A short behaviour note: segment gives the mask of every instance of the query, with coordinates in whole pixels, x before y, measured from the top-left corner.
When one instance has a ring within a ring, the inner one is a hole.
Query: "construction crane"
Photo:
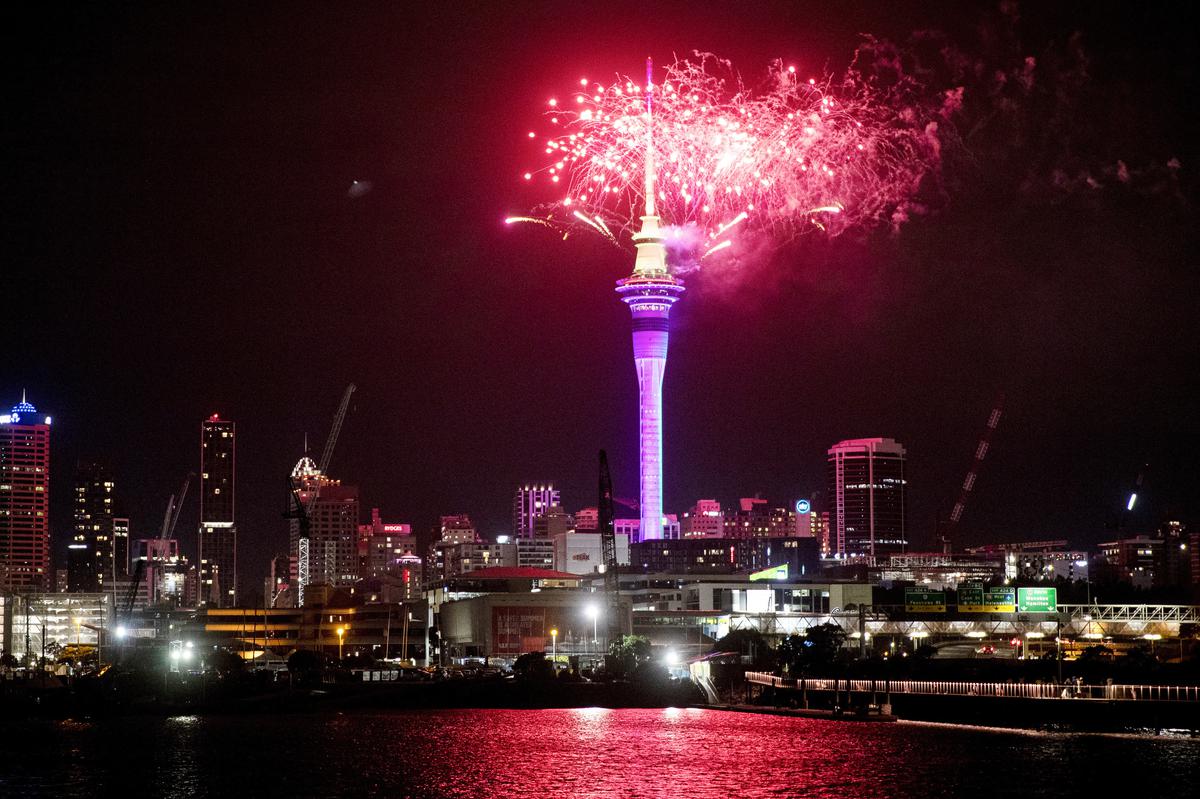
[[[605,570],[605,591],[608,608],[607,616],[609,631],[608,639],[611,644],[619,640],[621,634],[618,567],[614,521],[614,502],[611,478],[605,450],[599,450],[598,527],[601,535],[602,553]]]
[[[188,473],[178,493],[170,495],[165,513],[159,539],[164,541],[172,538],[178,523],[184,501],[194,473]],[[132,614],[139,585],[146,569],[148,553],[147,557],[138,558],[130,582],[129,588],[123,608],[125,617],[129,618]],[[147,599],[153,601],[150,590]]]
[[[299,530],[297,560],[297,607],[303,607],[306,586],[310,579],[310,538],[311,522],[310,511],[318,497],[353,394],[357,387],[352,382],[346,388],[335,416],[322,454],[305,496],[301,495],[303,480],[290,477],[287,482],[291,503],[289,510],[284,512],[284,518],[297,519]]]
[[[953,535],[962,516],[968,500],[977,480],[981,466],[988,452],[992,436],[1001,418],[1004,402],[1004,395],[1001,391],[995,402],[984,430],[979,440],[972,463],[963,482],[958,498],[942,531],[941,540],[944,554],[950,554],[952,545]]]

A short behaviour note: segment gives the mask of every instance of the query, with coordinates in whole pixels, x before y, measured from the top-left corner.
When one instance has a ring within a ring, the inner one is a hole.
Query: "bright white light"
[[[119,638],[124,638],[127,634],[127,628],[123,625],[119,625],[115,631],[115,635]]]
[[[986,637],[988,633],[981,631],[970,631],[964,634],[969,638],[981,639]]]
[[[680,660],[679,654],[674,650],[668,650],[664,656],[664,662],[669,666],[674,666],[679,664]]]
[[[1040,639],[1045,637],[1044,633],[1036,631],[1032,631],[1025,634],[1026,637],[1032,639]]]
[[[1138,496],[1136,492],[1131,494],[1127,504],[1127,511],[1132,511],[1135,505]]]
[[[594,604],[589,604],[591,605],[586,606],[585,611],[588,617],[594,620],[598,618],[599,614],[599,610],[598,606]]]
[[[1154,641],[1161,640],[1162,637],[1161,634],[1153,633],[1147,633],[1142,637],[1146,640]]]

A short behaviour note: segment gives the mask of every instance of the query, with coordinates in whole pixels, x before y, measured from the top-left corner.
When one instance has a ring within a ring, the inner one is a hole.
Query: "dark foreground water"
[[[1186,796],[1200,783],[1200,739],[1157,736],[1025,733],[938,725],[849,723],[697,710],[471,710],[245,717],[126,718],[96,722],[0,721],[0,797],[336,797],[738,797],[1045,797],[1121,795],[1135,797]]]

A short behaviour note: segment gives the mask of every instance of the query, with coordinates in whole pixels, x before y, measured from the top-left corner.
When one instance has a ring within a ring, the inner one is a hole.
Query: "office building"
[[[106,466],[93,462],[79,462],[76,467],[74,482],[74,520],[72,540],[68,552],[69,590],[76,592],[101,592],[110,588],[113,581],[118,579],[114,541],[115,536],[114,481]],[[123,559],[128,555],[127,520],[124,522]]]
[[[871,558],[904,552],[907,545],[905,519],[905,449],[896,440],[885,438],[866,438],[841,441],[828,450],[828,498],[832,502],[830,536],[835,555],[842,558]]]
[[[201,423],[200,506],[199,540],[200,598],[201,604],[225,607],[235,606],[237,598],[237,532],[235,518],[236,424],[214,414]]]
[[[722,537],[724,530],[724,521],[720,503],[713,499],[701,499],[683,515],[680,525],[681,538]]]
[[[517,489],[513,498],[512,515],[512,534],[514,538],[530,538],[535,535],[535,520],[544,515],[553,507],[560,506],[560,492],[551,484],[527,484]]]
[[[300,500],[305,505],[308,521],[307,560],[301,546],[301,528],[298,518],[290,520],[290,552],[297,562],[297,597],[301,602],[309,585],[320,584],[333,588],[350,587],[359,579],[359,498],[357,486],[343,486],[341,482],[321,473],[307,456],[297,463],[292,475]]]
[[[50,417],[38,414],[36,408],[23,397],[22,401],[5,414],[0,414],[0,589],[46,591],[50,589]]]
[[[405,559],[416,556],[417,550],[416,538],[413,534],[411,525],[404,523],[387,523],[382,520],[378,508],[372,508],[370,523],[359,525],[358,552],[360,563],[360,577],[364,578],[397,573]]]

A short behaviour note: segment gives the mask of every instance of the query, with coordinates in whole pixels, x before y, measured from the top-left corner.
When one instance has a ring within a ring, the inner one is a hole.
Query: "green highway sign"
[[[1056,588],[1033,588],[1018,588],[1018,612],[1027,613],[1052,613],[1057,612],[1057,595]]]
[[[964,613],[1010,613],[1016,611],[1017,603],[1015,588],[1001,587],[984,588],[980,585],[968,585],[964,584],[958,588],[958,611]]]
[[[946,598],[944,592],[937,592],[918,589],[905,588],[905,610],[911,612],[935,612],[942,613],[946,612]]]

